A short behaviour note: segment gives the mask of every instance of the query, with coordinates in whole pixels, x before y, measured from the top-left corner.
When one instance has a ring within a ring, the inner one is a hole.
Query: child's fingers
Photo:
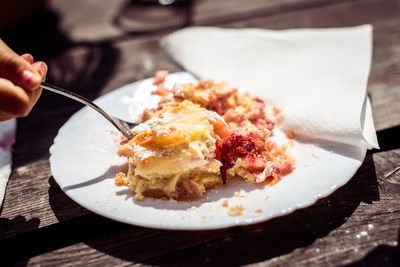
[[[40,61],[33,63],[33,65],[32,65],[36,70],[38,72],[42,79],[42,82],[45,81],[46,76],[48,68],[46,64],[44,62]]]
[[[21,54],[21,58],[25,59],[26,61],[32,65],[34,63],[34,59],[32,55],[27,53],[26,53],[22,55]]]
[[[47,63],[41,62],[43,61],[34,62],[34,59],[32,55],[27,53],[22,55],[21,54],[21,58],[25,59],[27,62],[31,64],[41,77],[42,78],[42,82],[45,81],[46,76],[48,68],[46,64]]]
[[[28,94],[30,98],[30,105],[29,110],[28,114],[29,113],[38,100],[42,92],[42,88],[39,87],[38,89],[30,92],[28,92]]]
[[[20,87],[15,85],[7,79],[0,78],[0,114],[3,120],[5,116],[9,115],[9,118],[16,117],[22,117],[28,115],[33,105],[36,101],[39,93],[39,96],[41,90],[37,90],[38,93],[26,91]]]
[[[0,77],[4,78],[9,80],[16,85],[27,90],[35,90],[39,85],[42,79],[35,69],[33,67],[26,59],[19,56],[8,47],[5,43],[0,40]]]

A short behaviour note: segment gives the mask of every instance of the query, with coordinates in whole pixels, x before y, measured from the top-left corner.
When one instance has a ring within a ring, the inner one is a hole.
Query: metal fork
[[[53,92],[67,97],[73,99],[90,107],[97,111],[102,115],[118,129],[127,139],[131,139],[134,137],[130,130],[139,124],[137,123],[128,122],[111,115],[107,113],[102,109],[91,101],[79,95],[65,89],[46,83],[42,82],[40,86],[42,88]]]

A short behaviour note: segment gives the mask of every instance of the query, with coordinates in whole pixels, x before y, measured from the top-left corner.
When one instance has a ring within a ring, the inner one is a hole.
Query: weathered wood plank
[[[53,224],[59,221],[82,215],[88,212],[70,200],[55,186],[48,184],[52,182],[48,160],[48,149],[59,128],[71,114],[82,106],[69,100],[45,92],[31,115],[19,121],[18,135],[14,153],[14,169],[7,189],[5,201],[1,213],[2,225],[10,225],[9,221],[18,219],[29,221],[11,229],[2,230],[0,234],[5,236]],[[387,127],[397,125],[400,115],[397,95],[399,91],[394,83],[399,79],[398,70],[399,64],[396,60],[400,52],[397,31],[399,8],[394,1],[386,1],[381,5],[382,1],[355,1],[311,9],[300,10],[266,18],[260,17],[222,25],[233,27],[254,27],[252,26],[281,28],[292,27],[310,27],[345,26],[369,22],[374,24],[377,55],[374,62],[370,85],[373,98],[375,121],[379,127]],[[63,53],[48,57],[49,69],[48,81],[61,86],[74,89],[83,95],[92,98],[130,82],[151,76],[156,69],[181,70],[159,49],[158,40],[165,34],[156,34],[125,39],[110,43],[106,42],[98,45],[83,44],[66,50]],[[380,109],[392,109],[393,119],[381,121],[377,115]],[[377,94],[391,102],[384,105],[384,101],[377,105],[379,98]],[[388,82],[384,76],[386,72],[394,77]],[[362,16],[355,16],[351,10],[358,10]],[[386,97],[388,89],[392,93],[391,98]],[[345,19],[337,20],[338,14]],[[383,84],[382,88],[375,87],[378,84]],[[52,121],[52,127],[48,126],[48,121]]]
[[[14,168],[8,184],[0,219],[0,238],[4,238],[8,236],[17,234],[28,231],[74,217],[78,214],[86,214],[89,212],[77,204],[67,197],[61,190],[55,182],[50,173],[48,158],[48,145],[44,147],[44,143],[36,139],[32,146],[37,145],[47,149],[47,151],[41,151],[38,149],[33,153],[28,151],[31,147],[24,144],[15,147],[16,152],[21,151],[21,155],[34,154],[31,156],[40,155],[40,159],[25,158],[20,160],[17,164],[21,164],[21,166]],[[43,158],[42,154],[46,154]]]
[[[256,27],[277,29],[315,27],[338,27],[351,26],[370,23],[374,28],[374,54],[368,90],[372,99],[373,111],[376,130],[382,130],[400,125],[400,62],[400,37],[397,33],[400,26],[400,8],[395,1],[370,1],[358,1],[346,2],[333,5],[297,10],[273,16],[262,16],[218,25],[225,27]],[[103,93],[133,80],[151,76],[157,67],[167,68],[173,71],[181,69],[173,65],[160,49],[157,42],[164,34],[156,34],[149,37],[142,37],[135,39],[144,41],[133,44],[131,39],[119,41],[112,44],[120,51],[119,59],[122,63],[116,65],[115,75]],[[135,55],[135,59],[132,58],[132,51],[142,51]],[[353,14],[356,9],[358,15]],[[126,49],[131,46],[131,50]]]
[[[137,9],[141,8],[140,1],[119,0],[110,2],[106,0],[86,0],[86,1],[72,0],[68,1],[56,0],[51,2],[50,8],[62,16],[59,22],[59,27],[61,31],[66,37],[74,42],[92,41],[108,39],[124,35],[126,33],[124,28],[119,27],[115,22],[121,16],[123,11],[130,5],[135,9],[135,4]],[[188,5],[192,6],[187,10],[189,17],[187,23],[194,25],[210,25],[225,21],[238,20],[257,16],[274,14],[300,8],[304,8],[314,6],[319,6],[333,3],[328,0],[275,0],[271,1],[257,0],[247,1],[245,5],[242,0],[203,0],[201,1],[188,1]],[[148,12],[149,22],[153,19],[158,21],[163,13],[163,9],[172,7],[164,7],[153,1],[158,8]],[[147,14],[136,14],[138,21],[143,20]],[[182,16],[185,14],[175,14],[175,16]],[[159,10],[159,14],[157,17],[157,10]],[[164,21],[163,25],[169,21]]]
[[[203,264],[207,263],[216,264],[229,263],[244,264],[265,261],[283,264],[295,261],[303,264],[333,262],[340,264],[350,263],[361,259],[372,250],[385,245],[395,246],[396,236],[399,226],[396,222],[400,214],[400,206],[397,200],[400,193],[385,197],[383,188],[392,187],[393,181],[400,182],[400,175],[394,174],[390,181],[382,180],[380,176],[376,177],[373,162],[374,158],[378,175],[385,175],[387,171],[385,166],[392,166],[385,159],[398,155],[399,151],[390,151],[368,156],[366,161],[351,182],[332,195],[309,208],[297,211],[293,214],[272,220],[265,223],[247,227],[240,227],[218,231],[196,232],[164,231],[133,227],[95,238],[32,258],[30,264],[40,263],[46,265],[51,265],[62,259],[59,263],[78,262],[84,264],[99,264],[100,262],[114,264],[124,264],[130,262],[148,264]],[[226,251],[232,253],[229,259],[224,256]],[[84,259],[78,255],[88,255]],[[380,191],[378,192],[377,181],[378,179]],[[386,223],[382,225],[382,217]],[[177,254],[186,256],[180,258]],[[250,256],[242,258],[243,254]],[[247,244],[241,246],[236,244]]]
[[[256,225],[215,231],[189,232],[155,230],[112,223],[103,223],[98,226],[86,217],[89,212],[72,201],[62,192],[51,176],[48,160],[48,149],[59,128],[81,106],[58,96],[45,94],[29,117],[19,120],[17,141],[13,152],[14,165],[4,204],[0,214],[0,242],[3,257],[18,250],[18,237],[37,236],[44,232],[39,241],[26,239],[17,264],[53,266],[58,265],[74,266],[79,265],[197,265],[201,264],[224,265],[322,265],[366,264],[371,265],[400,265],[400,224],[400,149],[392,150],[368,155],[361,168],[349,183],[327,198],[321,200],[311,207]],[[378,130],[389,129],[400,124],[400,92],[399,87],[400,29],[400,6],[398,1],[342,1],[326,5],[327,1],[253,1],[244,7],[239,0],[225,1],[197,1],[194,7],[193,23],[197,25],[209,24],[227,27],[256,27],[277,29],[307,27],[333,27],[372,23],[374,27],[374,56],[369,86],[369,91],[372,98],[375,122]],[[75,3],[60,1],[54,3],[68,8],[60,11],[65,16],[61,23],[61,27],[69,42],[89,40],[66,50],[48,51],[38,47],[40,54],[50,65],[49,81],[73,89],[90,98],[94,98],[127,83],[150,76],[158,69],[180,70],[159,48],[158,39],[167,33],[119,37],[123,34],[108,24],[115,9],[124,1],[120,0],[106,5],[98,1],[78,2],[81,9],[69,10]],[[58,241],[53,232],[70,233],[71,237]],[[31,256],[27,250],[41,245],[40,255]],[[77,223],[67,223],[77,219],[82,229],[76,230]],[[95,229],[92,234],[83,234],[86,229]],[[111,229],[101,229],[110,225],[116,227]]]
[[[208,0],[204,1],[193,1],[192,24],[195,25],[213,25],[225,22],[234,21],[239,21],[245,19],[262,16],[266,16],[288,12],[295,10],[328,5],[332,4],[332,1],[326,0],[299,0],[272,0],[268,1],[260,0],[247,1],[245,4],[240,0],[227,0],[219,1]],[[353,0],[344,0],[340,1],[335,1],[334,5],[340,2],[348,2]]]
[[[399,190],[394,190],[395,194],[385,194],[393,189],[393,184],[400,184],[400,172],[396,172],[387,179],[387,171],[391,172],[392,163],[385,160],[400,155],[399,150],[368,155],[366,161],[351,181],[333,194],[308,208],[297,211],[289,215],[256,225],[215,231],[191,232],[154,230],[136,227],[132,227],[101,236],[30,258],[27,262],[31,265],[51,266],[61,264],[74,264],[94,266],[99,264],[122,265],[138,264],[142,265],[237,265],[252,264],[256,266],[273,265],[290,265],[297,264],[302,266],[327,264],[332,265],[339,265],[359,263],[370,263],[376,261],[381,264],[393,264],[398,262],[400,226],[398,222],[400,217]],[[375,176],[373,161],[374,159],[378,177]]]
[[[83,105],[70,100],[48,92],[44,92],[40,100],[33,111],[29,116],[18,121],[17,139],[13,153],[13,170],[7,188],[0,219],[0,237],[5,237],[18,233],[31,230],[88,213],[88,211],[73,202],[60,190],[51,176],[48,159],[49,155],[49,149],[59,129],[68,118]],[[49,67],[48,82],[67,88],[78,89],[74,91],[92,99],[103,93],[139,79],[152,76],[155,70],[161,69],[180,70],[158,48],[158,41],[133,40],[119,43],[118,45],[104,44],[97,46],[78,46],[48,60]],[[11,222],[16,220],[27,221],[17,225]],[[132,56],[132,51],[142,51],[136,55]]]
[[[240,10],[239,5],[230,5],[224,1],[213,3],[206,1],[194,2],[198,9],[194,14],[199,14],[200,18],[193,24],[203,25],[214,16],[219,26],[228,27],[257,27],[275,29],[298,28],[310,27],[314,28],[351,26],[370,23],[374,26],[374,53],[371,74],[368,89],[372,99],[374,119],[377,131],[400,125],[400,92],[399,88],[400,80],[400,51],[400,38],[398,34],[400,10],[397,0],[386,0],[378,1],[374,0],[342,1],[329,4],[322,2],[317,4],[312,1],[295,1],[252,1],[248,8],[252,10],[243,18],[223,23],[224,18],[231,16],[235,17]],[[171,66],[169,59],[163,56],[157,43],[158,39],[166,34],[164,32],[137,36],[128,36],[117,34],[112,38],[105,37],[94,42],[80,44],[98,52],[102,49],[111,51],[114,45],[125,45],[133,40],[140,43],[133,45],[132,50],[120,54],[113,52],[117,60],[127,62],[123,64],[110,64],[109,71],[120,76],[125,75],[122,80],[118,77],[106,75],[91,77],[82,77],[84,82],[91,78],[96,82],[96,78],[108,77],[113,84],[104,91],[108,91],[126,82],[139,78],[151,76],[152,68],[158,67],[156,61],[164,61],[160,66]],[[49,42],[52,46],[71,46],[73,38],[59,37],[64,34],[51,29],[48,31],[57,36],[56,41],[45,38],[38,38],[46,41],[41,43],[42,48],[37,47],[39,42],[30,43],[29,39],[18,39],[19,43],[28,44],[33,47],[36,54],[46,61],[51,60],[54,48],[50,49],[46,46]],[[78,25],[64,26],[72,32],[77,31],[86,24],[81,22],[87,15],[78,15],[78,13],[84,11],[92,5],[90,1],[74,13],[69,10],[71,3],[62,1],[55,3],[60,6],[67,5],[64,10],[60,10],[67,21],[69,15],[76,19]],[[72,77],[77,70],[69,69],[64,62],[64,70]],[[56,58],[68,62],[68,56]],[[16,47],[21,53],[27,51],[17,46]],[[104,65],[103,74],[107,71],[107,65]],[[118,4],[113,4],[111,8],[116,8]],[[49,21],[47,25],[53,25],[53,21]],[[106,16],[100,12],[104,21]],[[42,27],[46,25],[37,25],[35,27]],[[75,16],[82,16],[78,20]],[[97,2],[95,6],[100,6]],[[118,68],[115,72],[113,68]],[[201,16],[205,16],[202,20]]]
[[[245,264],[264,265],[319,265],[323,264],[336,265],[350,264],[362,260],[366,261],[377,251],[381,251],[381,260],[391,262],[396,261],[395,256],[399,251],[397,234],[399,230],[398,220],[400,212],[399,206],[388,211],[386,206],[389,202],[376,206],[386,211],[371,217],[370,206],[376,204],[361,204],[350,218],[343,217],[350,209],[354,211],[355,207],[319,207],[319,211],[299,212],[295,215],[254,226],[207,232],[172,232],[149,230],[138,231],[133,228],[83,242],[33,257],[28,261],[28,265],[36,265],[49,266],[63,264],[74,264],[95,266],[101,264],[113,265],[117,264],[170,265],[241,265]],[[322,215],[326,221],[319,219],[319,223],[311,222]],[[384,221],[386,226],[382,227],[382,217],[388,217],[392,218]],[[357,215],[364,221],[353,220]],[[324,216],[330,212],[329,218]]]
[[[400,193],[400,150],[398,149],[374,154],[374,161],[377,175],[378,179],[378,184],[382,193],[380,199],[391,199],[395,200],[397,199],[400,204]],[[388,208],[392,208],[389,205]]]

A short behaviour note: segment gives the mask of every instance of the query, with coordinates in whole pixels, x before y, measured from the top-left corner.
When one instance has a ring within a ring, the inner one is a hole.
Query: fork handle
[[[91,101],[77,94],[65,89],[43,82],[42,82],[40,86],[42,88],[53,92],[67,97],[77,101],[90,107],[94,109],[100,113],[102,115],[118,129],[126,138],[130,139],[134,138],[131,132],[126,130],[126,129],[121,128],[119,124],[114,121],[114,119],[101,108]]]

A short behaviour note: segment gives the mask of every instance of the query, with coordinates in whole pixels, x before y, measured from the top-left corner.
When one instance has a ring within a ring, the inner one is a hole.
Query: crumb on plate
[[[293,140],[291,140],[286,144],[291,148],[293,148],[295,144]]]
[[[129,182],[125,174],[121,172],[120,171],[117,175],[116,173],[115,180],[115,184],[118,186],[126,186],[130,183]]]
[[[234,196],[237,197],[242,198],[246,197],[246,195],[239,193],[235,193]]]
[[[287,132],[286,130],[286,137],[290,139],[294,139],[295,138],[295,134],[292,130],[288,130]]]
[[[276,115],[282,112],[282,109],[278,108],[277,106],[273,106],[273,111],[274,115]]]
[[[230,208],[229,207],[228,214],[230,216],[240,216],[244,213],[242,212],[246,209],[242,206],[244,205],[236,205],[234,206]]]

